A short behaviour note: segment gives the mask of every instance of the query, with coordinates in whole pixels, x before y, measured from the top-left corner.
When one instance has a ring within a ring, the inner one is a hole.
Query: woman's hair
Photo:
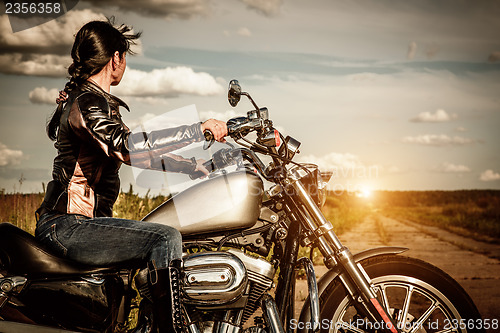
[[[133,29],[123,24],[118,27],[113,27],[114,19],[112,18],[107,21],[92,21],[84,25],[76,34],[74,43],[71,52],[71,56],[74,62],[68,67],[69,80],[66,84],[64,90],[68,94],[73,90],[86,81],[90,77],[100,72],[113,56],[117,50],[121,58],[126,52],[131,53],[130,46],[141,36],[140,32],[136,34],[128,33]],[[46,127],[47,133],[50,139],[55,141],[57,137],[57,131],[62,113],[63,109],[63,101],[61,101]]]

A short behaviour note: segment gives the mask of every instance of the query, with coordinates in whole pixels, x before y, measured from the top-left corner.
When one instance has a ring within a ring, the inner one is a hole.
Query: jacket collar
[[[103,96],[107,101],[112,109],[118,110],[118,107],[121,106],[125,108],[126,110],[130,112],[129,106],[122,100],[119,98],[105,91],[100,87],[96,84],[89,80],[84,82],[81,86],[81,90],[84,91],[90,91],[98,94]]]

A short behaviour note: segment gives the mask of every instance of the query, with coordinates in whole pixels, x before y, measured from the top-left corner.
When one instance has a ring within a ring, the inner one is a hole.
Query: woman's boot
[[[157,269],[154,265],[150,265],[149,270],[149,277],[151,289],[151,293],[154,310],[154,320],[158,333],[177,332],[181,332],[182,328],[181,299],[181,260],[173,260],[168,268]]]

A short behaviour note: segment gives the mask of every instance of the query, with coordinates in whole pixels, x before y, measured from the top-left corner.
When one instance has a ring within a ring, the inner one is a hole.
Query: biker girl
[[[223,141],[227,131],[225,122],[212,119],[205,122],[164,129],[148,133],[132,133],[121,119],[119,107],[129,108],[122,100],[110,94],[110,87],[120,83],[126,67],[126,54],[130,53],[130,46],[140,37],[140,33],[133,34],[130,27],[123,25],[116,27],[109,21],[93,21],[84,25],[76,35],[71,54],[73,62],[68,69],[70,79],[57,101],[59,105],[47,125],[48,137],[55,142],[57,153],[53,163],[52,179],[48,184],[44,200],[37,212],[36,238],[61,256],[89,265],[107,265],[135,260],[149,261],[151,294],[157,311],[167,315],[157,316],[157,331],[162,332],[171,331],[173,323],[180,318],[172,310],[172,295],[176,292],[169,281],[177,272],[182,253],[182,242],[180,233],[174,228],[164,225],[121,219],[112,217],[112,208],[120,190],[119,169],[122,163],[129,164],[132,156],[140,167],[188,174],[197,171],[209,174],[202,164],[204,160],[188,159],[171,153],[175,150],[203,139],[203,132],[210,129],[217,141]],[[148,159],[151,151],[162,158],[155,160]]]

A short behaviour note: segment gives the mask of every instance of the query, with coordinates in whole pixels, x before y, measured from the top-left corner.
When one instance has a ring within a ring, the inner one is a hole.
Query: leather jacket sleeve
[[[113,115],[109,105],[105,98],[90,92],[86,92],[77,97],[71,108],[68,120],[71,127],[77,136],[84,141],[90,141],[108,156],[112,156],[126,164],[142,168],[187,173],[193,172],[196,166],[195,159],[187,160],[177,155],[167,154],[192,143],[203,140],[200,123],[196,123],[188,126],[182,126],[154,131],[148,133],[144,132],[132,133],[123,123],[118,115]]]

